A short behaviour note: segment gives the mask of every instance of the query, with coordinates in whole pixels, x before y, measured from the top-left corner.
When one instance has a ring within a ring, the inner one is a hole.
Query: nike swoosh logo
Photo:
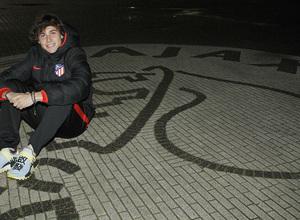
[[[36,64],[33,68],[33,69],[40,70],[42,69],[37,67],[36,68]]]

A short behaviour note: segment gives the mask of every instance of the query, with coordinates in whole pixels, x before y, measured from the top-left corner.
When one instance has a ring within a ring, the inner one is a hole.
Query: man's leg
[[[19,129],[21,118],[21,111],[13,106],[12,104],[7,101],[6,101],[2,103],[2,104],[0,116],[0,147],[3,148],[8,148],[8,147],[16,150],[20,140],[19,133]]]
[[[38,155],[43,147],[50,141],[55,137],[55,135],[66,119],[70,113],[71,111],[72,105],[68,105],[66,106],[48,106],[46,111],[45,111],[41,120],[38,126],[32,135],[29,140],[29,146],[30,144],[33,148],[35,154]]]
[[[63,123],[67,117],[70,112],[72,105],[68,106],[46,106],[44,109],[41,105],[37,111],[37,117],[39,114],[39,110],[45,110],[39,123],[36,129],[30,138],[28,146],[24,148],[18,157],[16,162],[12,168],[12,169],[8,171],[8,177],[19,180],[24,180],[30,177],[39,164],[36,160],[36,155],[40,154],[40,151],[49,141],[53,139],[56,133],[59,128]],[[33,116],[25,114],[24,116],[24,120],[29,120]],[[33,123],[30,125],[35,128],[36,124]]]
[[[67,138],[71,138],[76,137],[82,134],[87,128],[89,120],[87,116],[85,115],[84,111],[84,107],[82,103],[78,103],[78,104],[72,106],[72,108],[68,116],[62,125],[57,132],[55,136],[56,137]]]
[[[35,156],[40,153],[41,149],[50,141],[55,137],[60,137],[69,138],[77,136],[84,132],[87,126],[86,119],[84,113],[79,111],[78,108],[80,105],[82,110],[82,104],[79,104],[76,111],[73,105],[63,106],[47,106],[44,112],[40,106],[37,110],[37,115],[40,119],[39,110],[42,110],[43,114],[39,124],[31,137],[30,136],[29,144],[20,154],[18,158],[16,163],[8,173],[8,177],[15,179],[22,180],[29,178],[33,172],[37,167]],[[30,120],[31,115],[27,115],[23,115],[25,120]],[[30,126],[35,127],[34,123]]]
[[[4,148],[9,147],[15,149],[17,149],[17,144],[18,146],[20,138],[19,135],[19,129],[21,118],[21,111],[13,106],[9,101],[3,101],[2,104],[0,115],[0,148]],[[5,82],[5,87],[10,88],[13,92],[17,92],[24,93],[29,91],[29,88],[22,82],[18,80],[9,80]],[[28,109],[24,110],[22,111],[28,111],[26,110]]]
[[[2,149],[0,152],[0,173],[10,170],[14,162],[18,155],[17,146],[20,140],[19,132],[19,128],[20,124],[22,111],[14,107],[9,101],[5,101],[1,103],[0,122],[0,149]],[[8,80],[6,86],[11,89],[15,92],[25,92],[30,90],[22,82],[15,80]],[[23,110],[24,112],[28,110]]]

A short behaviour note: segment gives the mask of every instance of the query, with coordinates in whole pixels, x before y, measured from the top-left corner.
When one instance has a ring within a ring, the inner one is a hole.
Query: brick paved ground
[[[300,124],[299,55],[287,39],[271,37],[273,42],[244,39],[224,34],[224,39],[217,37],[191,32],[192,28],[180,29],[176,35],[175,25],[192,20],[201,23],[205,17],[198,14],[199,10],[170,10],[138,8],[134,9],[121,4],[110,6],[104,1],[94,3],[94,8],[90,7],[92,1],[87,1],[85,5],[78,1],[51,1],[41,4],[37,1],[10,1],[0,4],[1,25],[0,36],[1,53],[0,72],[23,58],[30,45],[26,37],[29,22],[36,16],[37,11],[49,11],[59,15],[80,28],[82,42],[93,72],[94,99],[97,109],[95,117],[84,134],[75,139],[56,139],[43,149],[39,157],[40,166],[30,179],[20,182],[6,178],[5,173],[0,176],[0,219],[174,219],[300,219],[300,159]],[[32,129],[25,123],[21,123],[21,146],[26,145]],[[171,15],[181,21],[175,24],[168,19]],[[157,16],[151,23],[147,17],[152,13]],[[180,13],[195,14],[199,16],[181,17]],[[95,19],[92,27],[85,25]],[[265,32],[270,31],[266,25]]]

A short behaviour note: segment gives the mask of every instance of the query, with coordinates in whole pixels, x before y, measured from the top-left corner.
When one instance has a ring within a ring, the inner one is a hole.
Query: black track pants
[[[33,106],[20,110],[16,108],[10,103],[7,101],[2,102],[0,117],[0,148],[10,147],[16,149],[20,140],[19,131],[20,123],[22,119],[27,123],[35,130],[28,141],[33,147],[36,154],[38,154],[45,145],[55,137],[70,138],[75,137],[81,134],[86,130],[87,124],[82,119],[74,108],[74,105],[56,106],[49,106],[43,103],[37,103],[36,108],[36,115],[34,115]],[[13,80],[14,81],[9,81],[7,87],[11,88],[13,92],[30,92],[30,89],[21,82]],[[81,102],[77,105],[82,109],[83,109]]]

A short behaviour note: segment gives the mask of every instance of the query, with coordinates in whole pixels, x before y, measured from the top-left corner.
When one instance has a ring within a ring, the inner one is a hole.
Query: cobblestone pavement
[[[287,44],[276,44],[271,50],[271,44],[255,41],[228,41],[229,35],[222,41],[218,38],[200,37],[193,41],[193,33],[187,32],[181,39],[171,38],[168,44],[167,39],[174,31],[168,18],[163,19],[158,29],[159,18],[153,18],[153,27],[149,26],[149,37],[142,26],[133,25],[132,29],[128,29],[128,21],[136,19],[141,23],[150,24],[148,20],[142,21],[138,14],[146,13],[146,8],[134,9],[120,3],[116,8],[107,1],[95,1],[92,9],[92,1],[87,1],[85,5],[78,1],[48,1],[42,4],[38,1],[10,1],[0,4],[1,26],[1,47],[0,72],[21,60],[30,46],[27,36],[28,23],[35,17],[38,11],[55,13],[77,26],[82,34],[82,45],[86,52],[93,72],[94,101],[97,107],[95,116],[85,134],[73,139],[56,139],[44,148],[38,158],[40,165],[32,177],[25,181],[11,180],[1,173],[0,182],[0,219],[171,219],[300,219],[300,86],[299,55]],[[171,14],[185,20],[200,20],[199,9],[180,9],[165,10],[164,16]],[[20,146],[26,145],[32,129],[22,121]],[[158,16],[165,9],[152,8]],[[130,33],[130,31],[141,28],[141,32]],[[121,34],[124,24],[127,28],[125,33]],[[101,7],[101,12],[98,19],[96,14]],[[275,43],[285,39],[273,39]],[[91,25],[85,24],[94,20]],[[133,14],[127,15],[131,9]]]

